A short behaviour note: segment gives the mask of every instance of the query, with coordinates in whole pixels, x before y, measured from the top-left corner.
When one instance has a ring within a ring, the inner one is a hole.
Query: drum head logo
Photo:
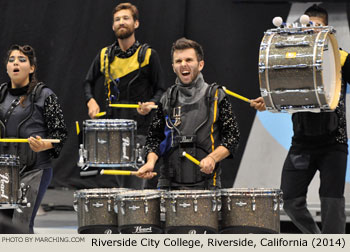
[[[103,144],[107,143],[107,141],[102,139],[97,139],[97,140],[99,144]]]
[[[1,198],[9,199],[8,194],[7,196],[5,190],[7,186],[5,185],[9,184],[9,174],[7,173],[3,174],[0,174],[0,186],[1,194]]]

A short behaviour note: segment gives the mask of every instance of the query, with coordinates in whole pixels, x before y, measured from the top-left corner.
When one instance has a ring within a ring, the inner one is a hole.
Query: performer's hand
[[[253,100],[251,100],[250,106],[254,108],[259,111],[265,111],[266,109],[265,103],[263,98],[261,97],[259,97]]]
[[[137,177],[145,179],[149,179],[153,178],[154,174],[152,173],[154,168],[154,162],[149,161],[143,165],[138,171],[136,175]]]
[[[53,147],[52,143],[40,141],[41,139],[41,137],[40,136],[36,136],[36,138],[32,137],[29,137],[28,140],[29,145],[31,149],[35,152],[39,152],[47,150],[53,148]]]
[[[146,115],[153,109],[148,105],[155,105],[155,103],[153,102],[143,102],[145,103],[138,102],[138,105],[140,105],[138,109],[137,107],[137,112],[141,115]]]
[[[201,167],[200,171],[206,174],[210,174],[214,172],[216,162],[215,161],[211,156],[207,156],[200,161],[200,165],[199,166]]]
[[[91,98],[88,102],[87,104],[88,108],[88,112],[89,116],[91,119],[95,118],[95,115],[100,112],[100,108],[95,99],[93,98]]]

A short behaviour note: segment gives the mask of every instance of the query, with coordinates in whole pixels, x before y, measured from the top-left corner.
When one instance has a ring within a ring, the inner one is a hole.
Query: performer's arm
[[[90,67],[83,84],[84,92],[87,105],[88,109],[88,113],[90,117],[90,118],[94,118],[96,114],[100,112],[100,108],[98,104],[94,98],[93,91],[93,89],[98,78],[99,78],[103,75],[102,74],[100,70],[100,54],[98,54],[95,58]]]

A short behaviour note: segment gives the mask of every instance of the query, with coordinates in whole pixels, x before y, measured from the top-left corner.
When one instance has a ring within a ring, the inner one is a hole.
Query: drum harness
[[[20,174],[23,173],[26,168],[31,166],[35,164],[36,160],[36,153],[33,151],[26,145],[22,148],[19,146],[24,146],[19,143],[5,143],[2,147],[12,149],[11,146],[12,146],[17,154],[21,153],[20,158],[20,164],[24,166],[20,169]],[[31,102],[30,111],[28,115],[25,119],[21,121],[17,127],[17,131],[16,136],[19,137],[20,130],[24,123],[28,121],[32,117],[34,110],[35,103],[40,95],[42,89],[46,87],[45,83],[39,82],[34,88],[30,95]],[[4,121],[0,120],[0,124],[3,130],[2,138],[6,138],[6,126],[5,126],[16,107],[20,104],[20,98],[18,97],[11,102],[11,105],[6,112],[4,117]],[[3,83],[0,87],[0,103],[4,101],[7,91],[7,87],[8,83]]]
[[[118,88],[119,84],[119,78],[114,79],[111,75],[110,65],[111,65],[114,60],[115,56],[115,52],[117,44],[117,41],[112,44],[113,45],[108,46],[107,50],[105,51],[104,58],[104,66],[103,71],[105,76],[105,80],[104,84],[105,86],[106,102],[107,118],[110,118],[112,114],[112,111],[109,105],[111,102],[111,89],[110,84],[111,82],[117,91],[118,97],[116,97],[117,101],[119,98],[119,93],[120,93]],[[141,70],[141,65],[145,59],[145,57],[147,50],[147,49],[151,47],[146,43],[142,45],[138,53],[138,57],[137,58],[139,65],[138,71],[136,75],[128,82],[127,87],[127,101],[129,101],[130,89],[131,84],[139,77]],[[108,79],[106,77],[108,72],[108,78]],[[108,64],[107,61],[107,57],[108,59]],[[109,79],[110,82],[108,82],[108,80]],[[107,68],[106,66],[107,63]]]
[[[193,135],[184,135],[178,127],[181,123],[181,106],[175,107],[178,95],[178,90],[177,85],[173,85],[169,91],[169,105],[167,109],[166,126],[170,129],[171,147],[169,151],[164,154],[165,163],[167,164],[166,173],[169,180],[169,185],[171,188],[171,184],[174,179],[181,184],[181,177],[184,177],[182,172],[189,176],[191,168],[195,174],[192,174],[192,183],[197,183],[203,181],[204,176],[204,186],[208,188],[208,179],[212,176],[208,175],[203,176],[198,166],[188,162],[185,168],[183,162],[180,161],[180,167],[170,161],[170,157],[177,149],[179,154],[175,157],[179,160],[183,159],[182,153],[185,151],[194,155],[198,154],[196,150],[200,150],[207,154],[208,154],[207,149],[197,143],[197,132],[208,122],[210,113],[210,107],[212,100],[212,91],[216,92],[219,87],[215,82],[208,87],[205,96],[206,96],[207,110],[206,117],[202,123],[193,130]],[[218,99],[216,94],[214,99]],[[170,117],[172,113],[173,118]],[[187,167],[189,165],[193,167]]]
[[[14,149],[15,153],[19,154],[20,160],[20,164],[22,167],[19,171],[19,175],[23,174],[27,168],[35,164],[36,160],[36,153],[30,149],[29,145],[21,145],[17,143],[8,144],[2,145],[2,147],[11,149],[11,145]],[[30,95],[31,103],[30,111],[27,117],[22,121],[21,121],[17,127],[17,137],[19,136],[19,132],[24,123],[29,120],[32,116],[34,111],[34,104],[37,100],[36,98],[40,96],[41,90],[47,86],[44,83],[40,82],[34,88]],[[30,186],[21,182],[19,190],[19,200],[18,202],[20,207],[30,207],[31,205],[28,201],[27,196]],[[6,137],[6,127],[5,125],[16,107],[20,104],[20,99],[16,97],[11,103],[11,105],[5,114],[4,122],[0,119],[0,124],[4,133],[0,137]],[[4,83],[0,85],[0,103],[4,101],[7,91],[8,93],[7,87],[8,83]],[[20,213],[24,212],[19,208],[16,209]]]

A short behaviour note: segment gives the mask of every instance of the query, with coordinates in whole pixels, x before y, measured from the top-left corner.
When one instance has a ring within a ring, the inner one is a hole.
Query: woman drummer
[[[28,188],[26,196],[31,206],[20,209],[23,211],[14,211],[14,209],[8,209],[0,211],[3,215],[13,218],[13,224],[22,227],[21,233],[33,233],[34,220],[38,209],[52,178],[53,170],[50,159],[58,157],[67,136],[67,130],[63,117],[63,113],[56,96],[53,91],[43,84],[38,82],[36,76],[37,64],[34,49],[30,46],[12,45],[7,53],[6,64],[7,71],[10,81],[0,85],[0,120],[1,138],[5,138],[28,139],[28,143],[0,143],[1,154],[10,154],[19,156],[20,162],[20,183],[24,183]],[[44,138],[51,139],[58,139],[60,143],[55,143],[43,141]]]

